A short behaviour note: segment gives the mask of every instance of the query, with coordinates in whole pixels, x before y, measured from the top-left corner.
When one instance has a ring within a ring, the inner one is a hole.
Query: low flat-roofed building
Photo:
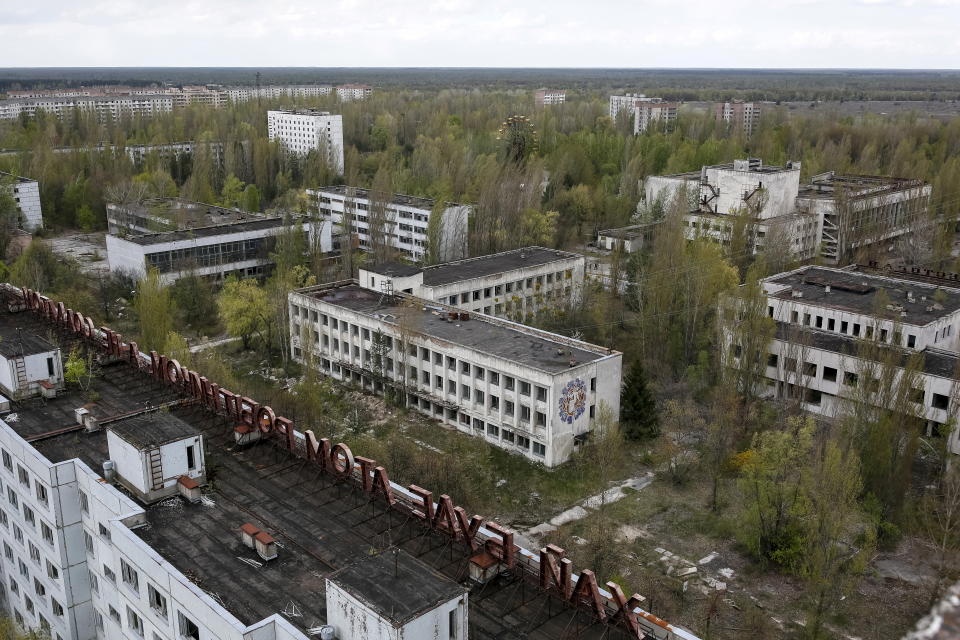
[[[926,424],[929,434],[935,434],[958,416],[960,360],[960,289],[883,275],[853,268],[805,267],[765,278],[761,283],[767,298],[767,313],[778,325],[768,353],[758,356],[766,363],[761,372],[766,382],[763,395],[796,400],[807,411],[833,418],[849,414],[856,402],[873,402],[880,376],[891,386],[907,384],[914,416]],[[727,335],[728,346],[738,367],[742,353]],[[954,431],[949,444],[953,453],[960,453],[960,441]],[[881,368],[880,354],[895,370],[884,373]],[[910,378],[903,378],[908,367],[916,369]],[[911,356],[922,356],[919,362],[910,362]]]
[[[613,421],[619,419],[622,353],[545,331],[404,294],[387,295],[347,281],[296,290],[289,295],[293,357],[300,362],[312,362],[322,373],[340,380],[351,380],[376,393],[391,392],[407,405],[463,432],[485,438],[489,443],[552,467],[565,462],[591,432],[602,404],[610,410]]]
[[[0,171],[0,188],[7,187],[15,201],[18,212],[17,226],[25,231],[32,232],[43,227],[42,211],[38,181]]]
[[[552,306],[561,307],[576,302],[583,291],[585,256],[568,252],[540,247],[525,247],[495,254],[438,264],[422,268],[395,262],[360,268],[358,280],[362,286],[379,291],[408,293],[421,298],[444,303],[457,308],[500,317],[523,318],[539,309]]]
[[[339,637],[361,640],[402,640],[410,638],[468,638],[467,591],[463,586],[431,569],[410,555],[387,551],[361,560],[336,572],[327,578],[326,593],[328,624],[334,627]],[[397,593],[405,593],[405,597],[397,598]]]
[[[384,243],[409,260],[421,261],[425,258],[430,241],[429,227],[431,218],[435,214],[436,202],[432,199],[400,194],[387,194],[380,203],[371,190],[340,185],[307,190],[308,195],[316,199],[319,216],[345,230],[349,227],[357,238],[359,248],[370,250],[374,241],[372,234],[381,234]],[[436,237],[440,245],[437,252],[440,260],[453,260],[465,258],[468,253],[468,224],[473,206],[454,203],[444,203]],[[379,219],[371,214],[371,207],[383,206],[382,215]],[[343,220],[349,217],[348,224]]]
[[[611,251],[618,249],[627,253],[633,253],[650,247],[653,240],[654,232],[660,222],[648,222],[617,228],[598,231],[597,244],[599,248]]]
[[[110,270],[140,277],[151,267],[160,272],[162,282],[169,284],[190,273],[221,282],[232,274],[240,278],[268,276],[273,263],[270,256],[275,236],[299,227],[324,252],[332,251],[332,226],[328,223],[311,221],[300,217],[290,218],[247,212],[174,199],[159,199],[137,204],[107,205],[110,234],[106,235],[107,255]]]
[[[338,444],[329,449],[292,425],[283,437],[273,429],[244,445],[235,440],[238,422],[249,429],[254,413],[261,427],[272,412],[249,398],[227,410],[229,391],[216,388],[217,407],[199,400],[195,390],[175,381],[196,377],[112,340],[117,335],[93,328],[87,337],[42,311],[47,300],[7,285],[1,287],[0,327],[18,327],[35,334],[57,331],[65,350],[78,349],[101,362],[94,372],[97,397],[73,389],[44,403],[27,403],[0,418],[0,480],[5,488],[0,530],[0,581],[5,587],[0,609],[24,628],[45,632],[55,640],[148,638],[152,640],[306,640],[327,635],[347,596],[379,613],[377,625],[407,620],[408,638],[419,638],[420,621],[448,639],[452,611],[457,640],[527,637],[531,640],[554,640],[575,625],[585,639],[620,638],[639,640],[648,633],[664,640],[696,640],[696,636],[637,607],[625,612],[638,631],[624,630],[620,608],[610,591],[595,588],[596,600],[571,595],[562,615],[540,615],[555,592],[540,587],[539,554],[515,545],[508,529],[479,516],[469,521],[469,532],[446,528],[459,511],[445,494],[436,503],[428,490],[391,483],[383,468]],[[216,481],[199,488],[197,480],[180,477],[181,494],[148,504],[128,490],[130,472],[116,462],[108,440],[119,433],[136,449],[186,441],[200,434],[205,462],[216,471]],[[347,625],[332,629],[339,640],[361,640],[367,631]],[[482,555],[487,572],[481,585],[471,580],[470,561]],[[520,580],[527,588],[522,602],[515,597]],[[591,601],[603,607],[603,620],[598,622]]]
[[[201,484],[205,482],[206,473],[204,461],[203,441],[199,430],[167,411],[156,411],[113,423],[108,428],[107,440],[110,459],[115,463],[118,480],[142,502],[151,503],[178,493],[179,479],[186,477]]]
[[[42,395],[51,396],[64,387],[64,379],[60,349],[44,337],[9,326],[0,326],[0,389],[8,399],[17,400],[31,396]]]

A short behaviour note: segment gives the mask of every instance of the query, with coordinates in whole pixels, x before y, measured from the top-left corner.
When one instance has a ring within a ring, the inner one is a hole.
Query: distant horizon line
[[[516,70],[569,71],[715,71],[748,71],[815,72],[861,71],[868,72],[939,72],[960,73],[960,67],[952,68],[892,67],[721,67],[665,66],[661,67],[581,66],[427,66],[392,65],[388,66],[317,66],[271,65],[256,66],[242,65],[233,66],[215,65],[182,66],[176,65],[105,66],[85,65],[87,66],[22,66],[0,67],[0,71],[59,70],[113,70],[202,69],[287,69],[310,70],[495,70],[512,71]]]

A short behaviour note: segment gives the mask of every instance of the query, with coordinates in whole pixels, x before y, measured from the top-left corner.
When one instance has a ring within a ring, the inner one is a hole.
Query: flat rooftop
[[[539,247],[527,247],[489,255],[444,263],[427,267],[423,270],[424,276],[423,284],[427,286],[438,286],[455,282],[492,276],[497,274],[546,265],[554,262],[565,261],[583,257],[578,254]]]
[[[176,497],[145,507],[147,525],[134,530],[135,534],[242,623],[249,625],[278,613],[303,633],[326,622],[325,579],[337,576],[364,592],[365,598],[382,604],[394,601],[398,610],[413,610],[440,597],[469,591],[470,636],[479,640],[526,637],[532,640],[554,640],[576,625],[585,639],[625,640],[628,636],[614,627],[595,624],[590,614],[554,604],[552,615],[548,613],[547,600],[556,597],[543,593],[511,571],[482,587],[467,582],[470,549],[424,527],[418,519],[369,501],[369,496],[353,486],[320,473],[316,467],[265,440],[245,447],[236,447],[233,436],[234,421],[212,413],[191,400],[179,398],[170,387],[123,361],[99,366],[91,387],[98,399],[89,402],[85,393],[66,391],[53,400],[15,403],[13,411],[0,416],[52,463],[78,458],[96,472],[108,458],[107,431],[87,433],[75,423],[73,409],[83,406],[118,430],[150,429],[150,423],[129,414],[167,403],[169,415],[203,434],[208,468],[216,470],[216,482],[203,487],[204,501],[193,505]],[[266,562],[241,543],[237,530],[248,522],[278,541],[279,558]],[[369,579],[351,572],[350,566],[372,571],[371,554],[392,569],[392,549],[398,549],[399,569],[407,579],[388,579]],[[30,312],[13,313],[0,310],[0,325],[28,327],[40,335],[50,326]],[[83,342],[65,331],[57,337],[64,352]],[[135,501],[121,486],[113,485]]]
[[[792,300],[792,290],[802,294],[798,302],[870,315],[875,312],[877,294],[883,289],[889,299],[890,304],[897,305],[906,314],[902,316],[900,310],[883,310],[891,319],[904,324],[921,326],[956,313],[960,306],[960,290],[936,286],[909,280],[878,276],[858,271],[834,269],[819,267],[808,267],[768,278],[763,282],[777,284],[786,287],[772,296],[782,300]],[[933,297],[938,290],[942,292],[943,303],[935,303]],[[908,291],[913,297],[913,303],[908,298]],[[828,294],[826,286],[831,287]]]
[[[186,240],[208,238],[222,235],[273,229],[286,225],[283,217],[261,217],[259,218],[208,226],[196,227],[185,229],[144,234],[123,236],[124,240],[140,245],[151,245]]]
[[[6,358],[34,355],[53,351],[57,348],[44,337],[35,333],[31,330],[21,331],[18,326],[0,322],[0,355]]]
[[[108,209],[108,218],[117,219],[117,216],[125,215],[155,221],[159,225],[170,225],[157,231],[180,230],[241,222],[265,218],[263,213],[248,212],[201,203],[171,198],[146,199],[142,203],[119,204],[109,204]]]
[[[388,551],[361,560],[332,574],[329,578],[336,585],[367,604],[395,626],[399,626],[439,605],[459,597],[468,592],[465,588],[447,577],[433,570],[409,554],[395,553]],[[408,597],[397,599],[396,594],[405,592],[410,585],[424,585],[419,589],[408,591]]]
[[[551,374],[557,374],[570,368],[572,360],[575,366],[598,360],[617,352],[578,341],[576,346],[570,346],[572,341],[546,332],[542,332],[480,314],[469,313],[469,320],[449,320],[445,308],[436,303],[409,296],[387,296],[354,283],[326,287],[322,286],[294,291],[302,295],[395,325],[403,322],[407,331],[437,340],[454,344],[511,361],[516,361]]]
[[[344,185],[337,185],[318,188],[314,190],[319,194],[326,195],[332,195],[342,197],[348,197],[348,191],[352,191],[352,197],[362,200],[369,200],[370,196],[370,190],[365,188],[351,187]],[[390,194],[390,204],[415,208],[431,210],[435,205],[436,201],[433,199],[401,194]],[[457,203],[446,202],[447,206],[458,206]]]
[[[283,109],[271,110],[267,113],[278,113],[288,115],[321,116],[328,116],[332,114],[330,112],[317,109],[305,108],[300,108],[296,109]]]
[[[15,182],[22,183],[27,183],[36,182],[36,180],[24,177],[14,174],[6,172],[0,171],[0,178],[4,177],[8,178],[12,178]]]
[[[201,432],[168,411],[155,411],[116,422],[107,428],[125,441],[139,449],[155,448],[169,443],[199,436]]]
[[[845,193],[847,197],[860,198],[905,191],[922,189],[926,184],[923,180],[872,175],[838,175],[831,172],[811,177],[810,182],[799,186],[798,197],[808,199],[836,199],[840,193]]]
[[[598,236],[636,237],[643,234],[644,232],[657,226],[661,223],[656,221],[603,230],[598,232]]]

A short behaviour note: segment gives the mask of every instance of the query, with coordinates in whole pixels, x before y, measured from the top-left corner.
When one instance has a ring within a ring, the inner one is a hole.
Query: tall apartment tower
[[[665,102],[662,98],[648,97],[643,94],[628,94],[624,95],[611,95],[609,99],[609,115],[614,121],[622,110],[632,114],[634,121],[634,134],[644,133],[653,122],[660,122],[668,129],[676,119],[678,111],[678,104],[673,102]]]
[[[714,113],[717,122],[729,125],[735,130],[742,131],[749,136],[759,124],[761,109],[759,104],[751,102],[733,101],[733,102],[714,103]]]
[[[304,155],[313,150],[326,150],[330,167],[342,174],[344,167],[343,138],[342,116],[313,109],[298,109],[294,110],[268,110],[268,132],[270,140],[279,140],[289,152]]]

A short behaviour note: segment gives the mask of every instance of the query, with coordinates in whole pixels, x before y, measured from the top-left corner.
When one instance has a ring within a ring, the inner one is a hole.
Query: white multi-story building
[[[763,279],[767,314],[777,322],[777,333],[766,354],[760,354],[761,372],[767,383],[764,392],[767,396],[794,399],[807,411],[833,418],[849,414],[857,403],[888,399],[900,392],[906,394],[912,414],[925,423],[930,434],[937,434],[957,417],[960,400],[960,290],[955,281],[936,284],[855,268],[805,267]],[[726,342],[737,366],[743,354],[729,334]],[[909,356],[922,355],[915,372],[904,378]],[[950,450],[960,454],[960,439],[955,431],[950,437]],[[876,360],[881,353],[886,364]],[[910,388],[896,389],[909,383]]]
[[[53,97],[0,101],[0,119],[14,119],[23,115],[33,117],[39,110],[59,118],[72,118],[74,113],[92,113],[102,121],[111,121],[124,116],[148,116],[172,111],[175,105],[175,96],[166,94],[154,95],[118,95],[113,94],[102,96],[66,97]]]
[[[381,233],[386,244],[410,260],[423,261],[430,242],[429,225],[435,210],[435,200],[399,194],[387,195],[388,200],[383,203],[383,215],[380,221],[371,216],[371,207],[375,204],[370,190],[344,186],[333,186],[307,190],[308,195],[317,199],[319,216],[345,231],[348,226],[361,248],[368,249],[372,246],[371,233]],[[465,258],[468,251],[468,221],[473,208],[469,205],[446,203],[438,227],[437,240],[440,244],[438,252],[440,260],[453,260]]]
[[[540,107],[562,104],[565,104],[566,90],[553,90],[542,88],[535,91],[535,106]]]
[[[326,153],[330,167],[338,173],[343,173],[344,167],[343,135],[342,116],[312,109],[284,110],[268,111],[268,132],[270,140],[279,140],[288,151],[302,155],[314,150]]]
[[[758,103],[738,101],[714,104],[714,114],[717,122],[728,126],[749,136],[759,125],[761,113],[761,105]]]
[[[223,90],[231,102],[245,102],[259,98],[270,99],[275,99],[287,97],[292,98],[312,98],[330,95],[332,91],[332,87],[328,85],[289,85],[289,86],[237,87],[228,87]]]
[[[242,278],[267,276],[273,264],[271,256],[275,236],[299,227],[307,236],[308,243],[325,253],[332,250],[331,224],[298,219],[287,221],[283,217],[236,211],[208,205],[171,199],[161,199],[126,205],[108,204],[108,233],[106,237],[107,258],[110,270],[141,278],[150,267],[158,270],[162,283],[170,284],[186,274],[197,275],[219,282],[232,275]]]
[[[351,380],[377,393],[391,390],[403,403],[461,431],[485,438],[490,443],[552,467],[565,462],[592,430],[601,405],[608,407],[613,420],[619,419],[622,353],[512,322],[403,294],[390,295],[347,281],[292,291],[289,296],[293,357],[300,362],[311,362],[324,374],[339,380]]]
[[[657,101],[643,101],[636,104],[633,111],[634,121],[634,135],[646,132],[649,129],[657,127],[664,129],[670,129],[676,121],[679,107],[678,103]]]
[[[7,187],[16,203],[19,218],[17,222],[18,227],[31,232],[43,227],[42,211],[38,181],[6,173],[0,171],[0,188]]]
[[[423,299],[440,302],[461,309],[494,316],[521,319],[541,308],[561,306],[575,302],[582,293],[585,259],[582,255],[540,247],[527,247],[495,254],[433,265],[423,268],[401,263],[389,263],[360,268],[358,280],[364,286],[374,290],[407,293]]]
[[[819,230],[815,216],[796,210],[800,178],[800,162],[790,162],[784,167],[764,165],[760,159],[751,158],[727,164],[706,166],[699,172],[649,177],[645,184],[645,196],[648,203],[659,201],[667,205],[681,192],[686,192],[691,210],[685,221],[687,238],[704,237],[725,245],[731,242],[738,217],[745,216],[747,221],[745,250],[755,253],[770,248],[782,253],[788,253],[799,259],[812,259],[818,248]]]
[[[845,264],[858,252],[881,251],[899,238],[931,222],[926,215],[932,186],[920,180],[873,176],[841,176],[830,172],[812,177],[809,184],[800,185],[800,162],[787,162],[785,167],[764,165],[760,159],[751,158],[726,164],[702,167],[701,171],[647,178],[644,185],[645,199],[648,204],[658,202],[667,207],[679,192],[687,195],[691,211],[686,220],[688,237],[706,237],[725,244],[730,243],[736,216],[744,214],[751,218],[747,248],[755,252],[772,247],[779,252],[791,254],[798,259],[810,259],[819,255],[826,264]]]
[[[373,90],[370,86],[363,84],[345,84],[336,87],[336,93],[339,100],[343,102],[364,100],[371,95]]]

